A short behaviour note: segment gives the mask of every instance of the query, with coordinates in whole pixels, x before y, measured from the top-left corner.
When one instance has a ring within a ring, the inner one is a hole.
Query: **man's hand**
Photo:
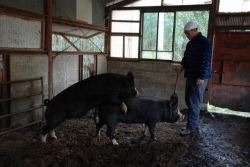
[[[174,67],[176,70],[181,71],[183,70],[183,66],[181,64],[179,65],[178,65]]]
[[[196,85],[197,84],[198,85],[202,85],[204,82],[205,81],[201,79],[197,79]]]

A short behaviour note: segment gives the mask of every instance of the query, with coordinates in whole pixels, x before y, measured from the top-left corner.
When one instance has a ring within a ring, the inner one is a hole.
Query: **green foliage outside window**
[[[158,12],[150,13],[144,13],[142,41],[142,51],[152,51],[159,55],[159,51],[164,52],[173,52],[174,55],[173,58],[174,61],[181,61],[186,47],[187,42],[190,40],[185,36],[183,28],[188,21],[192,21],[197,22],[200,26],[199,31],[205,36],[207,36],[208,28],[209,11],[186,11],[184,12],[176,12],[176,20],[174,20],[174,12],[156,13]],[[174,26],[175,22],[175,35],[173,30]],[[143,59],[148,57],[147,56],[142,56]],[[152,55],[147,58],[152,58]],[[173,40],[174,42],[174,49],[173,46]],[[157,59],[157,56],[154,58]]]
[[[177,61],[181,61],[182,58],[186,47],[186,45],[189,40],[185,35],[183,29],[186,23],[190,21],[193,21],[198,23],[199,25],[199,30],[205,37],[207,36],[208,28],[209,11],[190,11],[186,12],[176,12],[176,24],[175,33],[174,52],[174,60]]]
[[[87,39],[78,37],[66,36],[80,51],[91,52],[104,52],[104,33],[97,35],[92,37],[92,38]],[[57,35],[53,34],[52,39],[52,50],[55,51],[77,51],[74,47],[70,46],[72,45],[66,41],[61,35]]]

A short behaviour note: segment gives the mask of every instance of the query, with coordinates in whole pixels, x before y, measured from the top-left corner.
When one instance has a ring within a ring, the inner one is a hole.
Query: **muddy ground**
[[[199,127],[195,133],[189,136],[181,137],[179,133],[185,122],[178,122],[173,124],[165,123],[158,123],[155,129],[157,141],[151,141],[149,135],[145,138],[142,137],[142,132],[144,127],[140,124],[118,124],[116,131],[116,135],[119,146],[112,146],[110,139],[105,135],[106,127],[103,127],[100,141],[95,137],[95,125],[93,119],[93,115],[91,112],[81,119],[69,120],[60,125],[56,130],[57,140],[52,140],[49,136],[46,143],[42,143],[40,139],[42,125],[35,125],[0,136],[0,166],[41,167],[115,167],[157,167],[194,166],[201,167],[205,166],[218,167],[250,166],[250,119],[241,117],[213,114],[203,111],[200,118]]]

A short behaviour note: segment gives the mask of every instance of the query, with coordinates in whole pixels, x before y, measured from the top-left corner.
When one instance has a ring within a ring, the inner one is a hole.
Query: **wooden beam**
[[[73,47],[78,51],[80,51],[80,49],[79,49],[74,45],[75,44],[71,42],[66,36],[62,34],[61,36]]]
[[[214,28],[215,24],[215,16],[217,11],[218,5],[219,4],[218,0],[212,0],[212,4],[210,12],[209,20],[208,29],[208,38],[212,45],[213,41]]]
[[[44,0],[44,15],[45,13],[47,20],[46,18],[45,27],[45,50],[47,51],[48,59],[48,98],[51,99],[53,98],[53,64],[52,47],[52,0]]]
[[[13,15],[17,17],[27,18],[25,19],[29,18],[41,20],[45,20],[46,18],[46,16],[44,15],[39,14],[31,12],[25,11],[18,9],[16,9],[8,7],[1,5],[0,6],[0,14],[11,15]]]
[[[134,2],[138,1],[140,0],[126,0],[122,1],[118,3],[111,5],[105,8],[105,10],[107,10],[114,9],[118,7],[122,7],[130,4]]]
[[[30,55],[28,54],[35,55],[46,55],[47,52],[42,49],[25,49],[9,48],[1,48],[0,51],[1,54],[7,54],[11,56],[13,54],[23,55],[27,56],[27,54]]]
[[[108,30],[104,27],[94,25],[90,24],[87,23],[82,21],[76,20],[60,17],[57,18],[55,17],[52,18],[53,23],[57,23],[57,24],[70,26],[79,28],[83,28],[95,30],[104,32]]]

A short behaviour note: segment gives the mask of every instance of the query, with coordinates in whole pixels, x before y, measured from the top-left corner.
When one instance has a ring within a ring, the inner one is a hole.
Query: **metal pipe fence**
[[[12,81],[8,82],[0,82],[0,85],[15,84],[26,82],[37,81],[41,80],[40,81],[40,86],[41,84],[40,91],[38,92],[22,96],[11,97],[11,98],[0,99],[0,103],[4,102],[11,101],[19,99],[41,95],[42,97],[42,102],[40,103],[43,103],[44,99],[43,93],[44,95],[43,84],[43,77],[39,77],[41,78],[36,78],[21,80]],[[0,120],[4,118],[6,118],[10,117],[10,118],[15,115],[23,114],[29,112],[30,112],[37,109],[42,108],[42,116],[41,120],[35,121],[22,126],[17,128],[12,129],[10,128],[2,132],[0,132],[0,136],[7,133],[12,132],[16,130],[18,130],[22,128],[26,127],[39,123],[44,122],[44,109],[43,105],[41,105],[39,106],[30,108],[16,113],[11,113],[3,115],[0,116]]]

